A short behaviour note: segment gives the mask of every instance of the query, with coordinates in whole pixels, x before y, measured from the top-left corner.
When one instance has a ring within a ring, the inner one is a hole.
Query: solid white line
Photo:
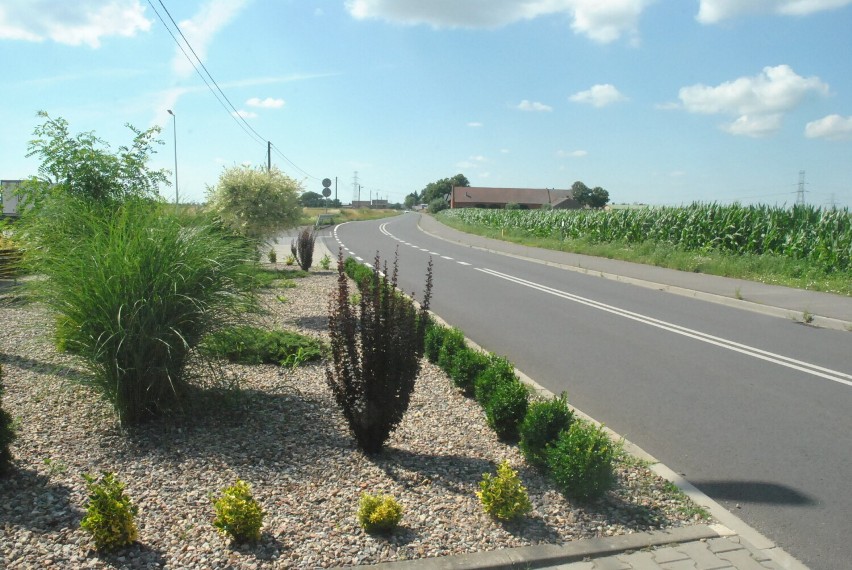
[[[470,266],[471,264],[467,262],[462,261],[458,261],[457,263],[464,266]]]
[[[509,275],[488,269],[477,268],[478,271],[530,288],[614,314],[626,318],[704,342],[713,345],[820,377],[842,384],[852,386],[852,375],[819,366],[708,334],[603,303],[562,291]]]

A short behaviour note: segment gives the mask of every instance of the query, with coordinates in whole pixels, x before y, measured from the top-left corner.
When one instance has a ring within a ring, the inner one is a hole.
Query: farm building
[[[462,187],[463,186],[454,186],[450,196],[450,208],[502,208],[509,204],[517,204],[524,208],[531,209],[540,209],[543,205],[548,204],[557,209],[578,209],[582,206],[573,199],[571,190],[524,188]]]

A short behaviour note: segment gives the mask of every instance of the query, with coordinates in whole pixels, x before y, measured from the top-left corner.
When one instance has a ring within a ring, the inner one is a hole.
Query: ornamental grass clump
[[[291,254],[303,271],[308,271],[312,265],[316,236],[310,229],[304,228],[298,235],[296,239],[291,242]]]
[[[2,400],[4,388],[2,380],[2,366],[0,366],[0,476],[4,475],[10,472],[12,468],[12,456],[10,447],[16,437],[14,422],[10,414],[2,408]]]
[[[338,259],[338,287],[330,302],[329,325],[332,357],[326,368],[327,382],[360,448],[367,453],[378,453],[394,428],[399,424],[408,408],[415,381],[419,373],[432,286],[432,260],[428,262],[423,301],[419,311],[411,300],[396,291],[398,267],[396,256],[390,280],[386,263],[383,274],[379,274],[380,260],[377,253],[368,286],[362,286],[360,302],[355,309],[350,303],[350,292],[341,249]]]
[[[621,444],[613,442],[604,431],[602,426],[596,427],[586,422],[574,421],[567,431],[563,431],[553,443],[547,446],[545,454],[548,470],[552,479],[563,494],[570,497],[586,501],[599,498],[615,484],[614,462],[621,449]]]
[[[228,536],[236,543],[256,542],[260,539],[262,523],[264,512],[259,504],[252,496],[250,486],[245,482],[238,479],[235,484],[222,490],[221,496],[213,501],[216,515],[212,525],[223,535]]]
[[[483,474],[483,478],[479,483],[480,490],[476,493],[486,513],[501,521],[510,521],[526,514],[532,510],[532,505],[529,499],[527,490],[523,485],[516,471],[512,469],[505,459],[498,467],[496,477],[489,473]]]
[[[113,406],[122,424],[131,424],[180,408],[190,387],[186,367],[190,353],[205,335],[251,305],[253,284],[246,267],[252,251],[248,242],[230,233],[213,220],[176,213],[173,208],[144,199],[130,199],[110,205],[67,197],[53,201],[50,208],[56,235],[30,250],[30,263],[47,278],[35,281],[36,292],[57,316],[57,344],[80,357],[92,373],[92,384]]]
[[[573,413],[568,406],[567,397],[564,393],[558,397],[545,400],[538,400],[531,402],[524,418],[519,427],[519,446],[525,458],[531,465],[541,468],[546,468],[546,447],[557,440],[561,433],[569,429],[574,419]]]
[[[103,472],[100,480],[88,474],[82,475],[86,481],[89,494],[85,517],[81,520],[81,528],[91,534],[97,549],[101,551],[110,551],[133,543],[137,538],[138,533],[134,518],[138,513],[138,509],[124,491],[124,484],[115,478],[114,474],[110,472]]]
[[[364,492],[361,496],[357,517],[359,523],[367,533],[391,533],[399,524],[403,515],[403,508],[392,495],[371,495]]]

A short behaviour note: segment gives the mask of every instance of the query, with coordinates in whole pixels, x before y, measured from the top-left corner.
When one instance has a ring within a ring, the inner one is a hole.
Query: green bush
[[[274,264],[277,262],[277,254],[274,248],[270,248],[267,255],[269,263]]]
[[[322,342],[307,336],[289,331],[276,330],[270,331],[250,326],[233,326],[205,336],[200,345],[201,350],[205,355],[229,359],[229,361],[245,364],[271,364],[288,365],[318,360],[324,356],[326,349]]]
[[[613,463],[621,448],[620,444],[614,443],[603,430],[603,426],[595,427],[585,422],[575,421],[567,431],[563,431],[554,443],[546,447],[546,457],[549,473],[561,492],[567,496],[583,500],[590,500],[602,496],[615,483],[615,477]]]
[[[12,457],[10,447],[16,436],[13,419],[2,407],[2,399],[4,388],[2,378],[2,366],[0,366],[0,477],[12,470]]]
[[[118,204],[104,204],[66,197],[52,199],[41,212],[53,222],[49,233],[31,232],[28,262],[47,278],[32,283],[40,297],[57,314],[57,344],[80,356],[93,374],[93,384],[113,405],[122,424],[134,423],[180,406],[190,384],[184,370],[190,352],[207,333],[251,305],[253,282],[246,268],[252,251],[248,243],[224,230],[217,222],[176,212],[173,208],[142,199],[130,199]]]
[[[367,533],[377,533],[392,532],[398,525],[402,518],[403,512],[402,506],[391,495],[371,495],[367,493],[362,493],[357,516],[359,523]]]
[[[462,331],[456,328],[450,328],[444,335],[443,342],[440,349],[437,361],[438,366],[445,372],[449,374],[452,369],[455,357],[458,352],[467,348],[464,335]]]
[[[323,270],[327,270],[329,269],[331,264],[331,260],[330,256],[327,254],[322,257],[320,261],[320,265]]]
[[[430,322],[426,329],[424,341],[424,353],[429,362],[436,364],[442,347],[444,342],[444,339],[450,329],[434,322]]]
[[[501,439],[509,441],[517,440],[519,426],[527,412],[529,400],[529,392],[525,385],[517,380],[499,382],[485,407],[487,421]]]
[[[212,525],[223,535],[228,536],[235,542],[256,542],[260,539],[262,523],[264,512],[259,504],[252,496],[250,486],[243,481],[238,479],[235,484],[222,490],[221,496],[214,500],[215,518]]]
[[[498,385],[504,382],[519,381],[513,365],[507,358],[494,355],[490,355],[490,359],[489,366],[478,375],[474,383],[474,392],[476,401],[484,408],[486,407]]]
[[[92,535],[97,549],[104,551],[113,550],[132,543],[136,540],[138,534],[134,519],[138,512],[138,508],[132,503],[128,495],[124,491],[124,484],[117,480],[112,472],[104,472],[99,481],[90,475],[84,474],[89,495],[86,514],[81,523],[81,527]]]
[[[467,395],[472,395],[474,391],[475,380],[491,363],[490,356],[472,348],[464,347],[456,352],[454,356],[448,373],[451,378],[457,387],[461,388]]]
[[[569,408],[566,395],[564,393],[559,397],[552,398],[548,400],[539,400],[531,402],[524,418],[519,427],[519,446],[527,461],[537,467],[546,467],[546,447],[557,439],[562,432],[569,429],[573,421],[573,414]]]
[[[351,257],[347,257],[344,263],[344,271],[356,284],[360,292],[362,293],[372,287],[374,281],[373,270]]]
[[[480,490],[476,492],[486,513],[499,520],[508,521],[524,515],[533,509],[526,489],[521,482],[517,472],[511,468],[508,462],[504,460],[498,467],[496,477],[488,473],[483,474],[483,479],[479,482]]]

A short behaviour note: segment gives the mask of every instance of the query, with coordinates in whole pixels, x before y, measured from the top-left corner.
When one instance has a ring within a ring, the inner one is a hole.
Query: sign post
[[[329,178],[325,178],[322,182],[323,187],[322,194],[324,196],[326,204],[326,210],[325,208],[326,214],[328,211],[328,199],[331,193],[330,187],[331,185],[331,181]]]

